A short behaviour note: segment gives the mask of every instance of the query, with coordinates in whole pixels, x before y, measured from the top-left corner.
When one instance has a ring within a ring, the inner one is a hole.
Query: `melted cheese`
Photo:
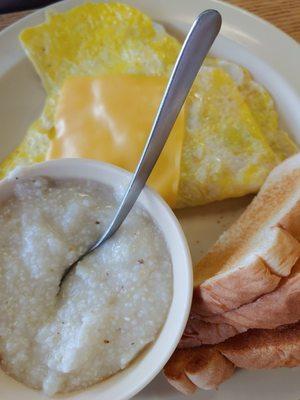
[[[46,159],[69,158],[87,158],[99,160],[114,164],[130,171],[134,171],[148,136],[167,82],[166,78],[155,76],[125,75],[105,75],[98,77],[73,77],[68,79],[63,86],[57,108],[55,120],[56,135],[52,141]],[[180,173],[181,152],[184,135],[184,111],[182,111],[177,120],[159,159],[147,183],[161,194],[171,206],[175,205],[177,196]]]

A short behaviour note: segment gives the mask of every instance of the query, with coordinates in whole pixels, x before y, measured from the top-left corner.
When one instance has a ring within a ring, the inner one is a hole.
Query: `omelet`
[[[87,3],[63,13],[46,15],[46,21],[39,25],[25,29],[20,35],[20,40],[26,53],[38,72],[47,94],[46,102],[41,117],[29,127],[27,134],[22,142],[0,165],[0,177],[3,177],[18,165],[25,165],[45,160],[46,153],[51,139],[55,133],[54,118],[60,87],[66,78],[72,76],[95,76],[105,73],[126,73],[165,76],[169,75],[180,49],[180,43],[174,38],[166,33],[163,27],[152,22],[150,18],[134,8],[120,3]]]
[[[272,99],[268,92],[255,82],[247,70],[235,64],[209,57],[198,75],[185,105],[185,127],[180,168],[180,176],[176,203],[176,207],[194,206],[229,197],[236,197],[257,191],[272,168],[284,158],[298,150],[290,138],[278,126],[278,116]],[[127,74],[151,76],[169,76],[181,46],[177,40],[166,32],[162,26],[153,22],[150,18],[133,7],[119,3],[86,3],[63,13],[47,15],[45,23],[24,30],[20,36],[21,43],[40,76],[47,94],[45,106],[40,118],[32,124],[20,146],[1,163],[0,176],[4,176],[16,166],[44,160],[51,144],[57,133],[55,127],[55,113],[62,86],[71,76],[86,76],[95,77],[105,74]]]
[[[230,75],[220,68],[204,66],[195,83],[187,100],[187,111],[186,132],[183,145],[181,167],[181,176],[179,188],[178,207],[194,206],[231,197],[236,197],[257,191],[264,181],[269,172],[279,161],[277,155],[273,152],[243,97]]]
[[[122,3],[86,3],[63,13],[47,15],[44,23],[24,30],[20,35],[20,39],[28,56],[33,63],[39,75],[48,94],[60,88],[64,80],[69,76],[88,75],[94,76],[105,73],[123,73],[163,75],[168,74],[172,68],[180,48],[180,43],[174,38],[166,33],[162,26],[154,23],[149,17],[134,8]]]
[[[298,151],[298,147],[289,136],[286,132],[281,129],[279,125],[279,118],[276,110],[275,103],[269,92],[260,84],[252,79],[251,75],[247,69],[232,62],[211,57],[207,57],[205,61],[205,65],[221,68],[229,74],[238,86],[239,90],[243,96],[252,114],[259,125],[271,148],[277,154],[281,161],[294,154]]]

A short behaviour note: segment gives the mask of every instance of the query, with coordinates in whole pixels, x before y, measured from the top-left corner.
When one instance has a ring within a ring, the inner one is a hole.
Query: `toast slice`
[[[300,216],[300,154],[297,154],[281,164],[272,171],[259,193],[239,219],[223,234],[205,257],[197,265],[194,273],[195,279],[194,302],[198,314],[204,316],[226,312],[251,302],[265,294],[274,291],[283,277],[288,276],[292,268],[300,256],[300,229],[295,222]]]
[[[235,368],[233,363],[229,361],[218,351],[214,347],[204,346],[203,346],[192,349],[177,349],[164,368],[164,374],[171,385],[184,394],[191,394],[198,388],[209,390],[217,388],[222,382],[232,376]]]
[[[225,342],[217,346],[221,354],[240,368],[249,369],[270,369],[280,367],[294,367],[300,364],[300,321],[295,324],[286,325],[273,330],[252,330],[232,338]]]
[[[220,314],[202,318],[211,324],[230,325],[239,329],[243,328],[248,329],[254,328],[261,329],[273,329],[279,326],[294,323],[300,320],[300,263],[299,260],[293,268],[289,277],[282,279],[276,290],[261,297],[252,303],[244,305],[237,309]]]
[[[250,369],[267,369],[279,367],[294,367],[300,364],[300,321],[295,324],[283,326],[273,330],[251,330],[245,333],[240,334],[218,345],[212,346],[204,346],[188,349],[177,349],[164,368],[164,373],[170,384],[183,393],[187,394],[192,393],[198,388],[205,389],[212,389],[216,388],[233,374],[235,367]]]
[[[195,347],[202,345],[220,343],[233,336],[251,329],[273,329],[279,326],[294,323],[300,320],[300,261],[298,261],[292,270],[291,274],[287,277],[282,279],[277,288],[272,292],[262,296],[253,302],[242,306],[236,309],[220,314],[208,316],[199,316],[195,310],[193,305],[187,325],[179,345],[180,348]]]

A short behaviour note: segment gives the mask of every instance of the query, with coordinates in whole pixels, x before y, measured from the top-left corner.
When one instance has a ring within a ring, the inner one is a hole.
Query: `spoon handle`
[[[178,115],[203,61],[219,32],[221,25],[221,15],[215,10],[207,10],[199,15],[193,24],[186,38],[170,78],[163,98],[160,105],[147,142],[137,168],[115,216],[109,227],[102,237],[91,247],[90,252],[113,235],[120,226],[130,211],[147,181],[170,133]]]

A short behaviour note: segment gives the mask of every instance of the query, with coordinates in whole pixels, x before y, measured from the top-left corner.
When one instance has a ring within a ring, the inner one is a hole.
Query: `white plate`
[[[220,11],[223,17],[222,31],[213,48],[213,54],[239,63],[247,67],[258,81],[264,84],[272,94],[279,110],[282,124],[300,144],[300,81],[299,77],[300,51],[299,45],[287,35],[266,22],[240,9],[215,0],[129,0],[125,1],[139,8],[164,25],[170,32],[182,38],[196,15],[204,9],[214,8]],[[44,99],[44,93],[40,82],[18,42],[18,33],[26,27],[43,21],[43,11],[38,11],[13,25],[0,34],[0,116],[1,136],[0,159],[9,153],[19,142],[29,124],[41,111]],[[217,391],[198,392],[189,399],[217,400],[300,400],[300,391],[299,368],[255,372],[239,371]],[[250,198],[243,198],[183,211],[177,213],[190,245],[193,258],[195,262],[243,210]],[[167,399],[177,400],[185,398],[169,387],[161,375],[137,396],[135,400],[150,400]],[[81,0],[67,0],[51,7],[60,10],[64,10],[82,2]]]

